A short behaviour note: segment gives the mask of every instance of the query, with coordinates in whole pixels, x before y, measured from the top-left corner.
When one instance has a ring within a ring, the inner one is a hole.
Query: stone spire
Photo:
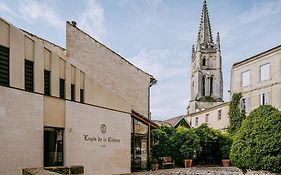
[[[211,27],[209,17],[207,6],[207,4],[206,0],[203,1],[203,6],[202,10],[200,26],[198,34],[197,45],[197,49],[199,49],[198,46],[204,45],[208,47],[208,46],[213,44],[213,41]]]
[[[220,51],[220,37],[219,32],[217,32],[217,36],[216,41],[217,50]]]

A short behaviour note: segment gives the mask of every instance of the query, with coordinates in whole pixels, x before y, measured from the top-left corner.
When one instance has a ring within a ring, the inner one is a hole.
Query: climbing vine
[[[228,129],[228,132],[232,135],[233,135],[238,131],[241,126],[244,119],[246,118],[245,113],[241,112],[240,109],[240,100],[242,96],[242,94],[240,93],[236,93],[234,94],[233,94],[231,103],[230,104],[229,111],[230,125]]]

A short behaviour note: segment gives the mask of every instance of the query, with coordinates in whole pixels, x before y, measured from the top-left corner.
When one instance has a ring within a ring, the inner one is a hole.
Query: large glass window
[[[44,165],[45,167],[52,166],[63,166],[63,129],[61,128],[55,128],[45,127],[44,130]]]
[[[261,81],[268,80],[270,77],[270,65],[268,64],[264,64],[266,65],[262,65],[260,68],[260,77]]]
[[[251,85],[250,84],[250,71],[245,71],[247,72],[243,72],[242,75],[242,85],[243,87]]]
[[[131,145],[131,165],[132,171],[136,171],[147,170],[148,156],[148,125],[145,124],[136,119],[132,118],[132,129],[131,138],[132,136]]]

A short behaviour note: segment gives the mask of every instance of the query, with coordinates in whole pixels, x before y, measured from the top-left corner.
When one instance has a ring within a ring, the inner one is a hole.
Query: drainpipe
[[[151,120],[150,104],[150,89],[152,86],[157,84],[157,80],[155,79],[151,79],[148,89],[148,118]],[[147,165],[151,165],[149,164],[151,151],[150,150],[151,143],[150,132],[151,128],[150,130],[150,125],[148,125],[148,141],[147,146],[148,144],[148,148],[147,153],[148,151]],[[149,168],[151,167],[147,166],[147,170],[149,170]]]

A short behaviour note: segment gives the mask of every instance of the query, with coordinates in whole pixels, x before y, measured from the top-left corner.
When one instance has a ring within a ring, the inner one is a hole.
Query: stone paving
[[[243,175],[243,172],[239,169],[235,167],[192,167],[190,168],[183,168],[167,169],[155,171],[141,172],[126,174],[127,175]]]

